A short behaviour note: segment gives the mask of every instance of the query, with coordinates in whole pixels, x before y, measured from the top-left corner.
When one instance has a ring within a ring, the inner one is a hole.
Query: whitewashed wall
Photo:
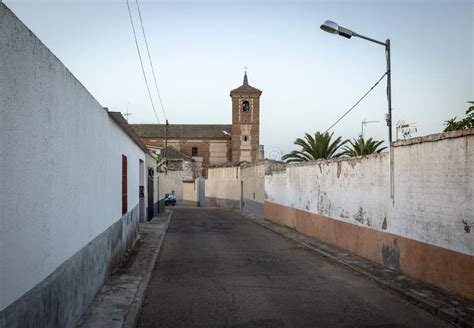
[[[167,173],[164,177],[164,178],[166,182],[166,188],[165,192],[171,194],[172,191],[174,191],[174,194],[178,202],[182,202],[183,198],[183,171],[171,171],[171,170],[167,172]]]
[[[208,197],[218,199],[223,199],[236,201],[240,201],[241,193],[240,171],[240,167],[236,166],[231,167],[217,167],[208,169],[208,177],[205,183],[205,188],[206,198]]]
[[[144,160],[144,153],[119,127],[84,87],[66,68],[4,5],[0,3],[0,190],[1,254],[0,273],[1,279],[0,310],[6,307],[46,277],[60,265],[115,222],[121,218],[121,177],[122,153],[128,157],[128,210],[133,209],[138,203],[139,159]]]
[[[474,129],[470,130],[458,131],[412,139],[405,142],[399,142],[399,146],[395,148],[395,201],[389,226],[397,234],[474,256]]]
[[[399,142],[395,148],[395,198],[393,203],[390,198],[389,179],[389,158],[387,153],[360,158],[320,161],[297,165],[287,165],[286,170],[281,172],[275,172],[265,177],[265,186],[266,200],[278,204],[326,216],[334,219],[391,233],[474,256],[474,129],[469,131],[448,133]]]
[[[249,165],[246,165],[241,168],[241,176],[240,178],[243,182],[243,198],[263,204],[264,200],[264,185],[265,171],[267,167],[272,164],[266,162],[261,162],[261,163]]]
[[[300,209],[355,224],[368,226],[381,229],[383,224],[384,218],[388,216],[388,208],[389,196],[388,192],[389,164],[387,153],[374,156],[354,159],[341,159],[330,161],[320,161],[297,165],[287,165],[286,171],[273,173],[265,177],[265,186],[266,200],[283,205]]]

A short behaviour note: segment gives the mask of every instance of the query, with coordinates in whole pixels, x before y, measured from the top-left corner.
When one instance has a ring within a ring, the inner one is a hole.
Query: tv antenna
[[[411,134],[417,132],[416,122],[409,123],[403,120],[401,120],[397,122],[396,129],[396,137],[397,141],[399,137],[399,131],[404,140],[405,139],[411,137]]]
[[[127,102],[127,112],[122,115],[125,116],[125,117],[128,123],[129,120],[129,116],[133,114],[129,112],[129,102]]]
[[[366,127],[366,125],[372,123],[377,123],[381,121],[367,121],[367,119],[364,119],[361,123],[361,134],[359,136],[360,138],[364,138],[364,127]]]

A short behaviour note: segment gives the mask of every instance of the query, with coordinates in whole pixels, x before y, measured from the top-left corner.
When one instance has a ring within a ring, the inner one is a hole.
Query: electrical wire
[[[337,120],[327,129],[326,128],[325,133],[332,129],[337,123],[338,123],[350,112],[370,93],[380,82],[387,74],[387,72],[385,72],[380,78],[364,95],[352,106]]]
[[[144,68],[140,50],[139,47],[135,29],[132,16],[131,11],[129,4],[129,0],[126,0],[128,10],[134,36],[136,47],[138,54],[144,79],[151,104],[152,107],[158,124],[159,123],[160,123],[156,110],[150,90],[148,82]]]
[[[162,111],[166,120],[168,119],[165,110],[159,90],[156,77],[154,68],[150,53],[146,35],[142,18],[140,7],[138,1],[139,0],[135,0],[138,10],[139,17],[142,30],[149,60],[151,68],[155,86],[160,103]]]

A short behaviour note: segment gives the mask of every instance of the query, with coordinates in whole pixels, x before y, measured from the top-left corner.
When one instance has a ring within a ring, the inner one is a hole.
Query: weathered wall
[[[474,255],[474,129],[415,138],[395,143],[395,202],[389,223],[389,227],[394,233],[466,254]]]
[[[4,4],[0,2],[0,161],[1,255],[0,326],[16,326],[8,319],[21,317],[24,322],[35,322],[35,326],[71,326],[85,308],[103,282],[114,259],[135,236],[138,215],[130,215],[138,205],[139,163],[145,156],[141,150],[67,69],[20,21]],[[122,154],[128,158],[128,213],[122,217],[121,198],[122,168]],[[85,248],[87,256],[81,257],[80,265],[72,259]],[[103,234],[117,224],[121,233]],[[36,300],[41,297],[41,307]],[[60,267],[62,274],[55,274]]]
[[[395,168],[395,197],[393,203],[390,198],[389,177],[389,154],[372,155],[368,157],[314,162],[297,165],[288,165],[285,170],[271,173],[265,177],[265,218],[290,227],[329,243],[347,249],[371,260],[467,297],[474,298],[474,257],[474,237],[471,229],[474,219],[473,185],[474,177],[474,130],[413,139],[396,143],[394,148]]]
[[[199,183],[198,179],[193,180],[195,181],[183,181],[183,203],[186,205],[196,206],[198,202],[198,183]]]

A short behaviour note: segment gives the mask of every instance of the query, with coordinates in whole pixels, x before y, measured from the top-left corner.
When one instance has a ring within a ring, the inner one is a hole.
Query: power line
[[[325,132],[328,132],[330,130],[340,121],[350,112],[369,94],[380,82],[387,74],[387,72],[385,72],[380,78],[364,95],[351,107],[337,120],[327,129],[326,130]]]
[[[167,116],[165,110],[159,90],[156,77],[154,68],[151,57],[147,40],[146,36],[143,22],[139,5],[138,0],[135,0],[138,10],[142,31],[144,38],[148,56],[149,61],[151,66],[153,78],[154,78],[155,87],[157,92],[161,107],[163,113],[166,120],[167,120]]]
[[[129,4],[129,0],[126,0],[128,10],[131,23],[135,41],[136,47],[138,54],[140,62],[143,75],[147,89],[147,90],[153,110],[158,124],[159,122],[160,124],[159,120],[150,90],[146,75],[144,68],[140,50],[139,47],[135,29],[131,12]]]

